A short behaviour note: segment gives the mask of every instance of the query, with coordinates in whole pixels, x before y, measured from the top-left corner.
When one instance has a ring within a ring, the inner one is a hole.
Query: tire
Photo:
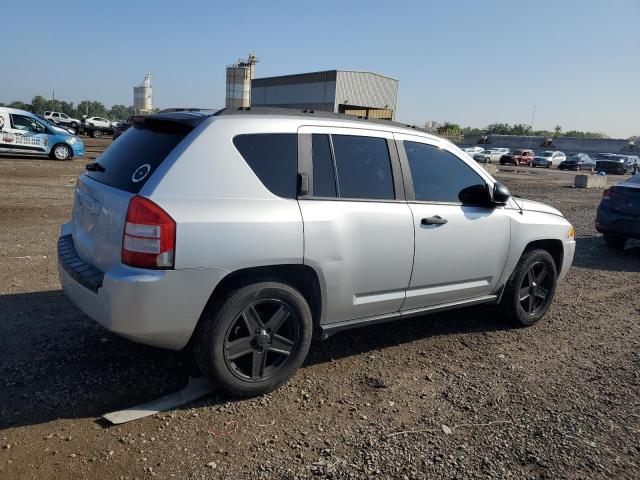
[[[538,322],[546,313],[554,297],[557,280],[557,270],[554,259],[546,250],[538,249],[532,249],[524,252],[506,285],[499,306],[501,311],[513,325],[521,327],[530,326]],[[547,274],[542,277],[543,271]]]
[[[202,371],[225,392],[234,397],[247,398],[264,394],[274,390],[287,381],[303,363],[311,343],[313,324],[309,306],[304,297],[290,285],[279,281],[263,281],[241,286],[215,307],[205,309],[194,338],[194,353],[196,362]],[[269,325],[275,328],[272,332]]]
[[[605,242],[609,248],[616,250],[623,250],[628,239],[625,237],[620,236],[608,233],[604,233],[603,236]]]
[[[93,129],[92,131],[91,129],[90,136],[93,138],[99,138],[102,136],[102,132],[101,131],[97,129]]]
[[[71,149],[68,145],[64,144],[57,144],[52,147],[50,154],[50,158],[56,160],[61,161],[70,160],[72,157],[72,153]]]
[[[548,170],[551,166],[551,163],[547,163],[546,167]]]

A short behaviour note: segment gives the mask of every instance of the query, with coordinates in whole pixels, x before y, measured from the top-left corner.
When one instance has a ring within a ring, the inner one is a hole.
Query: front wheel
[[[288,284],[276,281],[266,281],[247,285],[236,290],[213,313],[206,310],[196,333],[194,351],[196,362],[202,371],[226,392],[232,396],[246,398],[264,394],[274,390],[287,381],[302,364],[308,351],[312,335],[312,316],[306,300],[298,291]]]
[[[506,285],[499,306],[510,322],[518,326],[531,326],[540,320],[546,313],[554,297],[557,280],[557,270],[554,259],[546,250],[534,249],[525,252],[522,256]]]
[[[53,159],[61,161],[67,160],[71,158],[72,154],[70,147],[64,144],[55,145],[51,151],[50,156]]]

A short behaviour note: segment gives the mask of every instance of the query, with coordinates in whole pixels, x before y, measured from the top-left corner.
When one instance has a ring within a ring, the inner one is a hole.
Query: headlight
[[[78,138],[74,136],[71,136],[67,141],[67,143],[71,144],[75,144],[78,140]]]
[[[568,233],[568,238],[572,239],[572,241],[575,237],[575,231],[573,226],[571,226]]]

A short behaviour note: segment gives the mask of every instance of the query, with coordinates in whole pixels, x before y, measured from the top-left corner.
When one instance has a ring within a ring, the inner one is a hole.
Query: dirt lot
[[[301,478],[315,475],[328,478],[463,478],[483,476],[501,478],[640,478],[640,243],[632,244],[621,254],[608,251],[592,226],[601,191],[569,189],[573,174],[543,172],[498,174],[514,193],[559,207],[576,227],[578,240],[575,262],[544,322],[527,329],[508,329],[490,309],[477,308],[351,331],[313,345],[306,364],[286,387],[261,398],[239,402],[215,395],[170,412],[118,427],[108,427],[97,419],[103,413],[148,401],[183,387],[194,368],[189,356],[134,344],[110,334],[84,316],[61,294],[57,277],[55,248],[60,224],[69,218],[74,181],[87,159],[68,162],[0,157],[0,478],[219,478]],[[110,141],[88,140],[90,158]]]

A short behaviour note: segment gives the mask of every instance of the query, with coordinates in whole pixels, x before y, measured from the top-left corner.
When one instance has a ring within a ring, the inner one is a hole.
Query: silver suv
[[[559,211],[543,204],[511,197],[509,191],[451,142],[398,124],[309,111],[254,109],[165,113],[143,118],[109,147],[77,180],[72,220],[62,226],[58,247],[60,279],[66,295],[83,311],[111,331],[137,342],[178,350],[191,345],[200,368],[230,395],[246,397],[271,391],[290,378],[306,357],[312,337],[325,338],[341,330],[477,304],[497,304],[503,317],[523,327],[537,322],[549,308],[557,283],[568,271],[574,254],[573,228]]]

